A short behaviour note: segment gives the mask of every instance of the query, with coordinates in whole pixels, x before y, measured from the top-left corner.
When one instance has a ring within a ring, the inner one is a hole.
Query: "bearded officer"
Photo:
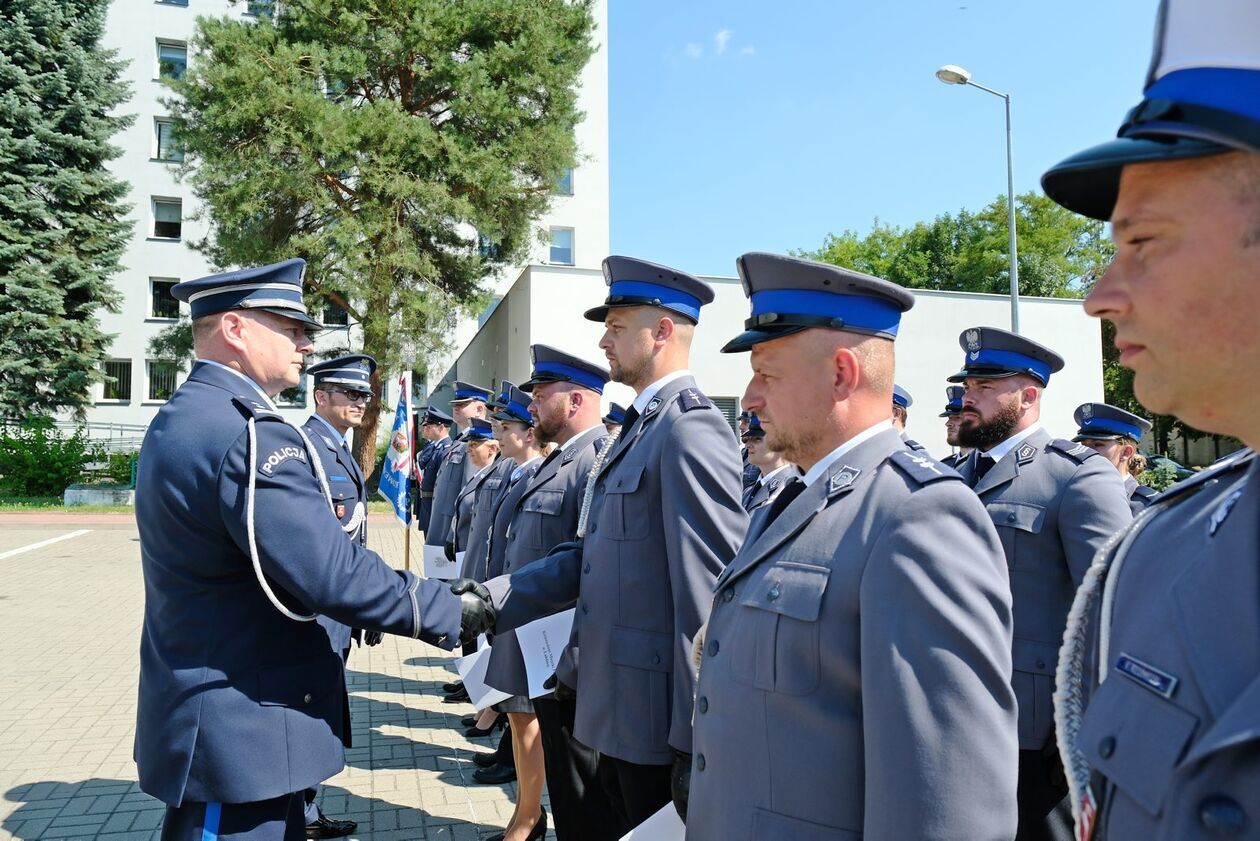
[[[1070,839],[1071,807],[1054,740],[1051,696],[1058,651],[1072,598],[1098,548],[1132,520],[1122,481],[1113,467],[1088,447],[1051,436],[1040,424],[1041,399],[1052,375],[1065,364],[1057,353],[1029,339],[998,328],[978,327],[963,331],[958,340],[965,353],[962,370],[948,379],[966,386],[959,432],[960,444],[976,448],[959,469],[985,505],[1000,536],[1010,570],[1014,613],[1013,684],[1019,704],[1020,775],[1020,828],[1016,839]]]
[[[367,531],[367,481],[356,460],[351,455],[346,437],[350,430],[361,425],[365,407],[372,394],[370,378],[377,368],[375,358],[364,354],[353,354],[307,366],[306,371],[312,377],[315,411],[302,428],[314,445],[328,481],[334,512],[348,538],[366,547]],[[312,786],[304,791],[306,830],[307,838],[334,838],[350,834],[358,827],[355,821],[333,819],[325,816],[317,801],[318,791]],[[316,621],[327,631],[334,652],[348,661],[351,639],[363,640],[363,633],[321,615]],[[369,646],[381,642],[380,633],[369,631],[365,637]],[[351,747],[351,729],[347,727],[344,734],[345,746]],[[348,696],[345,709],[349,710]]]
[[[420,477],[416,506],[418,528],[427,531],[432,514],[432,505],[439,468],[447,451],[455,442],[449,435],[453,420],[450,416],[430,405],[421,416],[421,437],[429,443],[417,456],[417,467]]]
[[[1135,395],[1150,412],[1174,415],[1197,429],[1239,437],[1249,448],[1168,489],[1100,554],[1077,598],[1062,655],[1056,711],[1084,837],[1154,841],[1260,838],[1260,727],[1260,598],[1260,459],[1260,392],[1247,386],[1260,364],[1256,194],[1260,179],[1260,7],[1253,3],[1179,0],[1161,5],[1155,53],[1143,101],[1128,116],[1118,139],[1065,160],[1042,178],[1047,195],[1072,210],[1113,223],[1116,258],[1085,301],[1088,314],[1113,321],[1121,364],[1133,370]]]
[[[309,333],[320,326],[306,314],[301,295],[305,262],[299,259],[180,283],[172,294],[190,304],[196,361],[188,377],[150,423],[137,479],[136,508],[145,590],[135,751],[141,789],[168,804],[162,837],[189,840],[221,835],[260,840],[303,837],[303,790],[334,775],[344,766],[344,666],[315,617],[323,614],[345,625],[415,637],[448,649],[483,626],[471,622],[461,633],[461,604],[443,586],[394,569],[347,537],[334,513],[327,480],[313,443],[275,410],[270,398],[300,382],[303,357],[314,349]],[[477,616],[489,619],[484,602]]]
[[[1075,410],[1074,419],[1078,425],[1078,434],[1072,440],[1093,449],[1113,464],[1122,476],[1130,507],[1134,516],[1150,504],[1157,495],[1155,490],[1139,483],[1136,478],[1145,468],[1145,459],[1138,452],[1139,440],[1152,428],[1152,422],[1128,411],[1103,403],[1084,403]]]
[[[574,632],[581,645],[574,737],[599,753],[599,773],[603,786],[626,828],[636,826],[669,802],[671,766],[689,767],[694,674],[689,662],[692,640],[708,611],[713,583],[743,537],[748,518],[740,503],[739,447],[728,423],[686,370],[700,308],[714,298],[707,284],[675,269],[631,258],[607,257],[603,267],[610,294],[603,305],[586,312],[586,317],[606,324],[600,345],[609,360],[612,377],[637,391],[619,439],[611,445],[586,502],[588,530],[523,571],[486,582],[501,610],[499,628],[508,629],[577,603]]]
[[[756,510],[770,505],[790,480],[801,475],[799,470],[787,460],[781,452],[769,448],[765,439],[766,433],[756,414],[750,414],[748,427],[741,439],[746,449],[749,462],[758,468],[759,474],[753,485],[744,490],[742,501],[744,508],[751,516]]]
[[[952,468],[956,468],[970,454],[970,449],[959,446],[958,432],[965,388],[960,385],[951,385],[946,388],[947,403],[939,417],[945,418],[946,437],[947,445],[957,449],[949,455],[941,459],[942,463]]]
[[[687,830],[690,841],[795,841],[799,839],[1011,839],[1016,827],[1016,707],[1010,683],[1011,598],[999,540],[982,506],[954,472],[907,446],[889,420],[895,340],[902,313],[913,305],[912,293],[889,282],[842,268],[773,254],[749,253],[736,262],[753,310],[745,331],[722,348],[726,352],[750,351],[753,376],[742,400],[766,429],[766,443],[804,470],[753,523],[739,553],[719,578],[700,658]]]

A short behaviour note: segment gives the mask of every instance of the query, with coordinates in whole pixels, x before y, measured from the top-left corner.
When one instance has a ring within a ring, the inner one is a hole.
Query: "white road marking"
[[[91,529],[81,529],[53,538],[0,553],[0,560],[6,559],[10,557],[40,548],[89,533]]]

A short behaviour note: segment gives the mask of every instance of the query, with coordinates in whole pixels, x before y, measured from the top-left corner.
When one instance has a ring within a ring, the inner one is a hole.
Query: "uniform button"
[[[661,661],[660,654],[654,654],[652,658],[652,663],[657,666]]]
[[[583,570],[584,574],[589,574],[591,569],[591,566],[589,562],[584,565],[584,566]]]
[[[1116,745],[1116,739],[1112,736],[1107,736],[1102,739],[1099,744],[1098,749],[1099,754],[1105,759],[1110,758],[1114,753]]]
[[[707,647],[707,652],[710,657],[716,656],[718,652],[719,648],[718,642],[715,640],[710,640]]]
[[[729,587],[723,590],[723,597],[724,601],[729,602],[733,599],[734,595],[733,588]]]
[[[582,612],[584,615],[588,614],[588,607],[586,603],[582,603],[581,608]]]
[[[1221,795],[1213,795],[1206,798],[1200,803],[1199,820],[1206,829],[1224,835],[1236,835],[1242,833],[1247,827],[1247,817],[1242,807],[1232,798]]]
[[[778,585],[776,584],[769,590],[768,595],[768,599],[772,601],[777,599],[780,595],[780,590]]]
[[[707,699],[707,697],[701,696],[698,701],[698,707],[701,714],[707,713],[709,706]]]
[[[698,770],[702,772],[705,770],[706,764],[705,758],[703,754],[698,754],[695,761],[695,766]]]
[[[1037,668],[1041,669],[1045,669],[1045,662],[1041,659],[1037,659],[1036,664]]]
[[[1017,516],[1014,512],[1010,512],[1007,517],[1008,522],[1016,522]]]
[[[303,704],[310,704],[314,698],[311,694],[308,693],[303,696]]]

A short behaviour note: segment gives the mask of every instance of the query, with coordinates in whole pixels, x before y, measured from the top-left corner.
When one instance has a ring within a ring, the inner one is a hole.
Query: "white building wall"
[[[528,376],[529,356],[522,344],[547,343],[596,362],[606,363],[598,347],[603,325],[584,320],[581,313],[603,301],[607,287],[599,271],[533,266],[525,270],[487,326],[496,340],[478,336],[456,363],[457,378],[493,387],[503,377],[518,383]],[[948,453],[940,412],[945,402],[946,377],[960,370],[964,354],[956,338],[966,328],[979,325],[1005,327],[1009,324],[1009,299],[1002,296],[944,292],[916,292],[916,306],[904,316],[897,344],[897,381],[916,398],[909,416],[908,433],[939,457]],[[1055,437],[1071,437],[1075,431],[1071,414],[1081,402],[1102,400],[1102,364],[1100,322],[1085,315],[1078,299],[1021,298],[1021,327],[1024,334],[1056,350],[1067,360],[1064,370],[1054,375],[1044,396],[1042,422]],[[741,398],[751,374],[748,354],[722,354],[719,347],[742,330],[749,305],[736,278],[705,277],[715,290],[715,301],[703,309],[693,345],[691,368],[701,388],[712,397]],[[626,406],[634,394],[624,386],[612,383],[605,395],[604,406],[612,399]],[[509,343],[497,338],[510,335]]]

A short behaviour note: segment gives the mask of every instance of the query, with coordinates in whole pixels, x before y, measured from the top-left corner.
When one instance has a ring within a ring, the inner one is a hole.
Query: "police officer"
[[[449,432],[454,420],[447,414],[434,407],[428,407],[421,416],[420,436],[428,443],[417,457],[417,468],[420,478],[416,504],[416,519],[420,530],[427,531],[432,514],[432,504],[439,468],[449,447],[455,443]]]
[[[951,385],[946,388],[947,403],[939,417],[945,418],[946,438],[947,442],[955,451],[941,459],[942,463],[952,468],[957,468],[960,463],[964,461],[970,452],[970,448],[960,447],[958,439],[958,432],[965,388],[960,385]]]
[[[1158,493],[1153,489],[1139,484],[1136,477],[1145,469],[1145,459],[1138,451],[1138,444],[1143,434],[1152,428],[1150,421],[1128,411],[1103,403],[1084,403],[1075,410],[1074,419],[1078,425],[1078,435],[1072,440],[1093,449],[1113,464],[1122,475],[1131,510],[1135,516],[1152,502]]]
[[[467,446],[468,458],[476,472],[456,497],[456,510],[449,538],[446,545],[447,557],[452,560],[464,554],[469,545],[471,528],[480,494],[491,477],[501,481],[505,468],[511,468],[499,460],[499,444],[495,437],[493,427],[489,419],[473,418],[461,439]],[[498,491],[497,481],[486,496],[491,496]],[[459,560],[468,562],[466,557]]]
[[[1114,322],[1121,364],[1133,370],[1135,395],[1150,412],[1174,415],[1200,430],[1236,436],[1250,448],[1168,489],[1100,554],[1077,598],[1061,661],[1057,715],[1083,837],[1113,839],[1255,839],[1260,837],[1260,752],[1256,738],[1260,663],[1260,567],[1256,525],[1260,520],[1260,406],[1252,382],[1260,361],[1255,185],[1260,183],[1260,144],[1255,87],[1260,54],[1260,5],[1241,2],[1169,0],[1159,8],[1156,48],[1143,101],[1128,115],[1117,139],[1066,159],[1042,178],[1048,196],[1072,210],[1111,222],[1118,253],[1085,302],[1086,312]]]
[[[766,430],[766,443],[804,470],[753,523],[737,556],[719,578],[700,658],[687,830],[690,841],[774,839],[1010,839],[1015,831],[1016,713],[1010,678],[1011,596],[998,538],[982,506],[955,473],[905,444],[888,418],[894,371],[894,344],[902,312],[914,305],[911,293],[891,283],[840,267],[770,254],[749,253],[736,262],[752,310],[745,331],[722,348],[726,352],[751,351],[752,378],[742,401]]]
[[[906,425],[908,421],[908,408],[913,405],[913,399],[909,392],[899,385],[893,384],[891,417],[894,428],[898,431],[904,441],[911,450],[922,451],[926,449],[919,443],[907,436]]]
[[[603,264],[610,290],[605,304],[587,311],[586,318],[606,324],[600,344],[610,364],[612,377],[637,391],[619,440],[611,444],[586,502],[587,516],[577,542],[560,545],[541,563],[486,583],[500,609],[498,628],[506,630],[578,602],[574,629],[583,653],[577,674],[575,738],[598,752],[602,785],[628,828],[637,825],[670,801],[670,765],[689,766],[694,675],[689,662],[691,642],[707,612],[714,580],[732,556],[748,519],[741,505],[738,445],[725,418],[697,386],[686,367],[700,308],[714,298],[706,283],[676,270],[637,259],[610,256]]]
[[[137,479],[136,508],[145,590],[135,751],[141,789],[168,804],[162,836],[174,839],[226,836],[255,839],[303,837],[303,790],[334,775],[344,766],[344,664],[315,618],[324,614],[345,625],[416,637],[448,649],[492,617],[484,602],[461,631],[462,603],[478,599],[471,592],[456,600],[443,586],[394,569],[347,537],[334,513],[327,477],[310,438],[276,412],[270,398],[300,381],[304,356],[314,349],[309,333],[320,326],[306,314],[302,296],[303,260],[296,260],[179,283],[172,294],[190,304],[196,361],[188,377],[150,423]]]
[[[746,494],[762,475],[756,465],[750,463],[748,448],[744,445],[741,449],[742,471],[741,477],[743,492]],[[742,443],[751,425],[751,412],[741,411],[738,417],[738,427],[739,437]]]
[[[556,448],[513,502],[499,572],[521,574],[559,545],[575,539],[587,479],[608,437],[599,417],[601,395],[610,376],[608,369],[556,348],[539,344],[531,347],[531,378],[522,386],[533,397],[528,406],[539,441],[556,444]],[[576,706],[572,696],[542,697],[530,702],[523,660],[514,632],[506,631],[496,635],[485,679],[496,688],[516,694],[500,706],[508,712],[514,734],[519,800],[508,833],[546,829],[538,799],[544,767],[557,838],[587,841],[621,837],[614,832],[617,819],[601,789],[597,774],[597,754],[572,736]],[[570,687],[576,684],[577,650],[569,645],[558,664],[558,676]]]
[[[608,434],[618,433],[624,422],[626,411],[625,407],[613,401],[608,412],[602,419]]]
[[[1054,740],[1051,697],[1057,655],[1072,597],[1096,551],[1131,520],[1127,496],[1115,468],[1086,446],[1053,437],[1039,423],[1042,391],[1064,362],[1057,353],[1027,338],[997,328],[977,327],[964,330],[958,340],[965,353],[962,370],[948,379],[966,386],[959,430],[959,443],[976,449],[959,468],[986,507],[1000,535],[1011,573],[1014,614],[1013,683],[1019,706],[1020,771],[1019,776],[1020,825],[1018,839],[1070,839],[1072,814]]]
[[[757,467],[759,472],[758,479],[743,494],[743,507],[751,514],[771,503],[791,479],[801,476],[800,471],[785,458],[781,452],[769,448],[765,441],[765,430],[756,414],[751,414],[747,430],[742,437],[748,456],[749,462]]]
[[[328,481],[335,514],[348,538],[366,547],[367,529],[367,480],[350,451],[346,438],[350,429],[361,426],[365,407],[372,394],[370,379],[378,364],[370,355],[353,354],[307,366],[306,372],[312,376],[315,411],[302,428],[315,447]],[[306,830],[307,838],[334,838],[350,834],[358,827],[355,821],[333,819],[324,815],[317,801],[316,786],[304,790]],[[351,638],[363,640],[362,633],[321,614],[316,621],[328,632],[332,648],[344,661],[348,660]],[[369,631],[365,639],[370,646],[382,640],[378,632]],[[345,733],[346,746],[351,746],[350,732]]]

